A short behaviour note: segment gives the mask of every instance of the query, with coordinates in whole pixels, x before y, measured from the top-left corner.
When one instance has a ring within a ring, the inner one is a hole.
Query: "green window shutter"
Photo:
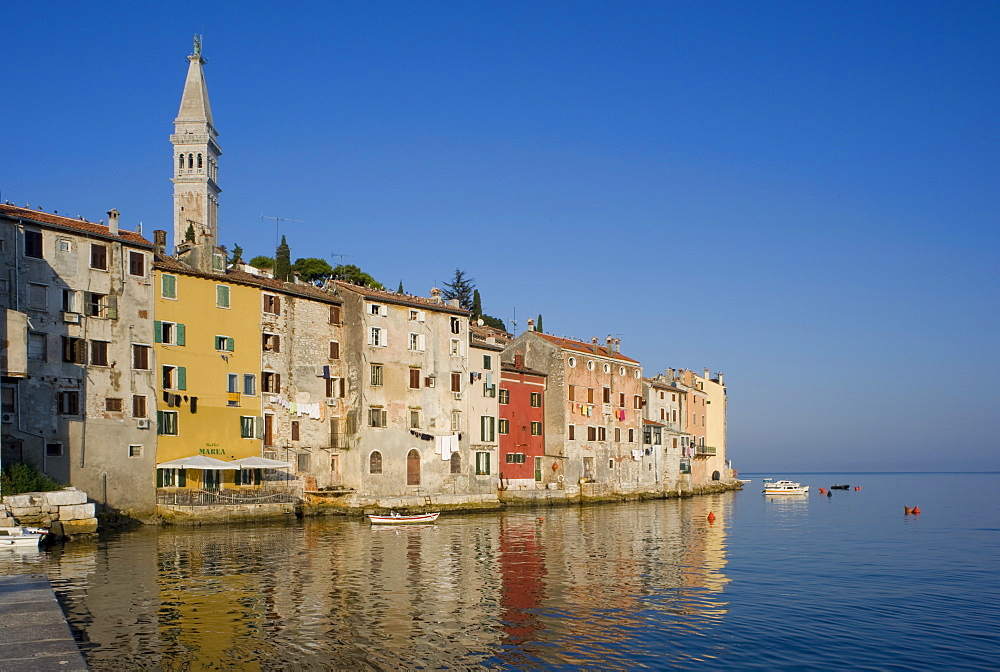
[[[163,469],[156,469],[156,487],[163,487]]]
[[[254,477],[253,482],[254,485],[260,485],[262,481],[262,469],[254,469],[253,472]]]
[[[257,417],[255,420],[255,438],[260,439],[264,439],[264,419],[261,417]]]
[[[230,352],[234,352],[234,338],[230,337],[228,337],[224,340],[226,340],[226,350]]]
[[[177,470],[179,474],[177,483],[178,487],[186,487],[186,469],[181,469]]]
[[[177,375],[177,389],[182,390],[186,390],[186,367],[177,367],[176,371]]]
[[[186,330],[184,324],[176,324],[175,328],[176,338],[176,345],[181,346],[185,345],[185,334]]]
[[[109,295],[107,298],[107,309],[106,316],[110,319],[118,319],[118,303],[117,296]]]
[[[156,320],[154,323],[154,343],[162,343],[162,321]]]
[[[481,440],[486,441],[487,439],[487,431],[486,426],[487,416],[481,416]]]
[[[163,435],[164,426],[164,422],[163,411],[157,410],[157,435]]]

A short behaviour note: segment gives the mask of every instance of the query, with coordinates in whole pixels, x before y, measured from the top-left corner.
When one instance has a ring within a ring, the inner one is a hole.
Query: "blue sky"
[[[5,23],[18,33],[2,56],[6,103],[0,109],[6,160],[0,170],[1,198],[95,219],[117,206],[125,226],[171,229],[171,134],[194,32],[203,33],[207,80],[220,142],[221,242],[253,254],[273,254],[275,223],[261,215],[302,221],[282,224],[294,257],[317,256],[358,265],[388,286],[424,295],[460,267],[476,279],[487,312],[507,320],[543,314],[546,332],[578,338],[618,336],[624,352],[642,361],[648,374],[670,367],[723,370],[730,391],[729,454],[742,471],[1000,470],[998,368],[998,229],[1000,169],[1000,5],[994,2],[763,3],[314,3],[68,4],[5,7]]]

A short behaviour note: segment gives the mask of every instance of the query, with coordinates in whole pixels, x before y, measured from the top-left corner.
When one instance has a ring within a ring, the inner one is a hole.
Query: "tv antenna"
[[[352,258],[354,255],[339,254],[335,253],[330,253],[331,258],[335,258],[339,260],[338,266],[343,266],[343,260],[346,256],[346,258]]]
[[[261,215],[261,221],[263,225],[263,219],[268,219],[275,220],[276,239],[275,246],[275,251],[280,244],[279,227],[281,222],[288,222],[305,223],[301,220],[279,217],[273,217]]]

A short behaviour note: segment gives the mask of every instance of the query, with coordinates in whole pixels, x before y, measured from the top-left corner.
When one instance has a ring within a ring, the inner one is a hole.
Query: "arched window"
[[[713,472],[712,476],[712,480],[715,481],[719,481],[721,477],[721,473],[717,470]]]
[[[184,167],[184,154],[180,154],[178,158],[178,169],[183,169]]]
[[[420,453],[415,449],[411,449],[407,456],[407,485],[420,485]]]
[[[461,460],[459,452],[453,452],[450,458],[450,473],[455,474],[461,473]]]
[[[188,154],[188,168],[191,169],[194,167],[194,155],[192,154]]]
[[[197,156],[197,166],[199,169],[203,168],[203,156],[200,152]]]
[[[373,474],[381,474],[383,470],[382,459],[382,454],[378,451],[373,451],[370,456],[369,472]]]

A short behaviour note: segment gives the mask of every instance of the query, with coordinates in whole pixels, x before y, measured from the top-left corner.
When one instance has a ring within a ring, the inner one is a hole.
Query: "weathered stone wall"
[[[4,496],[2,500],[3,507],[0,511],[0,526],[30,525],[48,528],[52,534],[58,537],[69,537],[81,534],[90,534],[96,532],[98,527],[94,503],[89,503],[87,493],[71,488],[58,491],[26,493],[15,495]]]

